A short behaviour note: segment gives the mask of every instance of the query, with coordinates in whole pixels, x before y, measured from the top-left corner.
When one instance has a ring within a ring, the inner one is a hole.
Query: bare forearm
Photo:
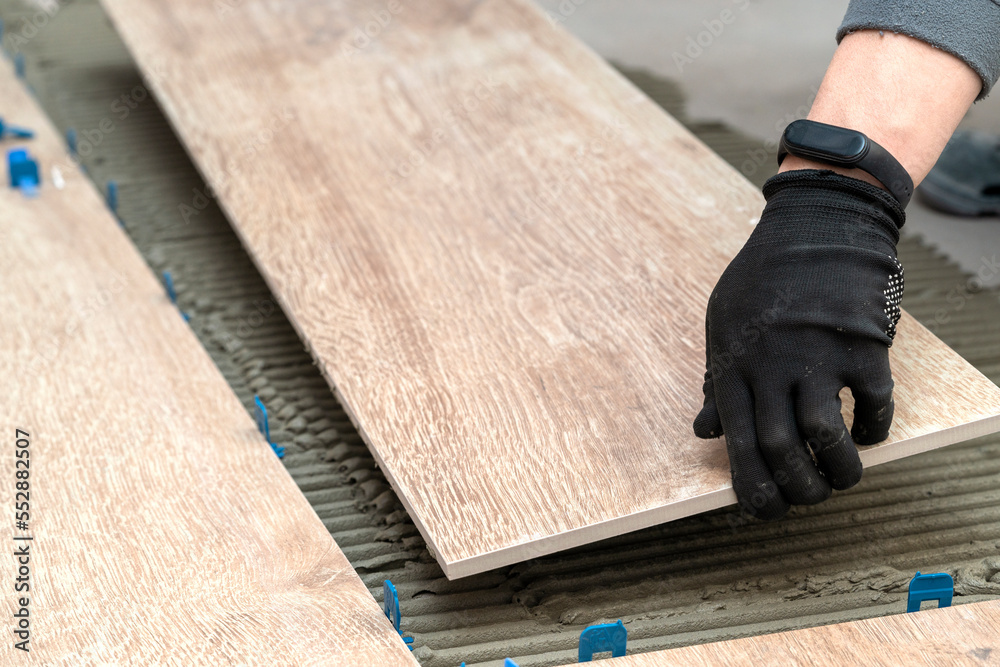
[[[906,169],[916,185],[923,179],[933,166],[948,140],[982,88],[982,80],[971,67],[958,58],[914,38],[887,32],[861,31],[844,37],[833,58],[808,117],[813,120],[862,132],[888,150]],[[866,173],[856,169],[839,169],[790,155],[782,164],[780,172],[801,169],[829,169],[879,185],[878,181]]]

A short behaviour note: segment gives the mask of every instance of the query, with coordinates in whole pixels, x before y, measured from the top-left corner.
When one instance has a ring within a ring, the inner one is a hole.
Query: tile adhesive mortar
[[[156,275],[171,271],[180,308],[190,315],[190,325],[249,411],[257,393],[270,407],[274,442],[287,448],[286,467],[377,600],[381,601],[383,580],[391,579],[399,589],[403,632],[416,638],[414,655],[424,667],[498,665],[509,656],[522,667],[537,667],[575,662],[579,633],[588,624],[622,619],[628,630],[629,652],[641,652],[903,612],[908,582],[916,570],[953,574],[958,604],[1000,597],[1000,437],[992,436],[872,468],[857,487],[813,508],[795,508],[786,520],[769,524],[735,522],[731,509],[713,512],[452,582],[445,579],[409,518],[187,156],[96,0],[52,1],[49,14],[18,0],[0,0],[7,50],[25,55],[26,77],[47,113],[62,132],[75,127],[81,161],[99,189],[113,179],[118,185],[119,215],[128,233]],[[1000,318],[998,293],[976,289],[969,277],[914,237],[904,237],[899,250],[908,281],[904,307],[996,382],[1000,377],[1000,351],[995,334]],[[638,71],[622,72],[738,169],[762,144],[716,123],[695,122],[685,117],[682,93],[674,84]],[[762,166],[748,176],[759,185],[774,171]],[[966,296],[960,309],[945,297],[957,289]],[[247,136],[247,143],[281,140],[279,136]]]

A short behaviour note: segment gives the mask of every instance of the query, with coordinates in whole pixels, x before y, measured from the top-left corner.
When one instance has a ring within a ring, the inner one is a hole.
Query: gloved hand
[[[757,518],[776,519],[786,514],[790,504],[815,504],[829,497],[832,489],[847,489],[861,480],[862,466],[854,444],[869,445],[886,439],[893,415],[892,382],[887,351],[894,337],[903,287],[903,271],[896,258],[896,244],[906,215],[891,194],[868,183],[826,171],[800,170],[778,174],[763,186],[766,208],[748,241],[723,274],[710,297],[706,319],[707,359],[704,406],[693,424],[699,438],[726,437],[734,488],[742,508]],[[855,399],[853,428],[849,435],[843,420],[838,392],[848,385]]]

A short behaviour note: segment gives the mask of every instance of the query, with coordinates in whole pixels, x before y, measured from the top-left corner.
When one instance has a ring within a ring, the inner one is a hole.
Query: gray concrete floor
[[[687,114],[694,120],[718,119],[764,142],[776,142],[786,123],[805,115],[836,46],[834,35],[847,7],[847,0],[700,0],[539,0],[549,15],[591,46],[605,58],[630,67],[640,67],[679,83],[688,99]],[[906,234],[918,235],[956,261],[965,272],[976,273],[1000,254],[1000,218],[969,220],[941,215],[915,202],[909,207]],[[1000,90],[991,97],[975,105],[961,126],[1000,134]],[[1000,286],[1000,272],[984,270],[987,286]]]

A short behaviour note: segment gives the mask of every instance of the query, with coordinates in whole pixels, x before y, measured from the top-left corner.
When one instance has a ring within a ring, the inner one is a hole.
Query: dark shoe
[[[995,215],[1000,215],[1000,136],[978,132],[960,131],[954,134],[934,167],[916,191],[921,200],[930,207],[950,214],[969,217]]]

